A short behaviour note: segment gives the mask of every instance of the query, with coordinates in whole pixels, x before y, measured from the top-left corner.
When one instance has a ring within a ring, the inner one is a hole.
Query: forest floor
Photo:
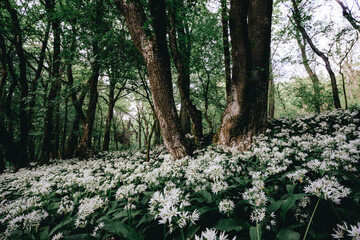
[[[360,142],[360,115],[358,111],[338,110],[313,116],[277,119],[272,122],[265,134],[259,137],[248,151],[241,153],[225,151],[218,146],[210,146],[196,151],[193,156],[174,161],[162,146],[152,149],[150,161],[146,161],[146,150],[103,153],[87,161],[69,160],[53,160],[50,165],[21,170],[15,173],[7,172],[0,175],[0,239],[138,239],[265,239],[355,239],[360,239],[360,180],[359,176]]]

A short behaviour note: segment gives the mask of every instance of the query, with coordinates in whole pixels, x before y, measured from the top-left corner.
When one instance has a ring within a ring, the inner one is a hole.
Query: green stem
[[[166,240],[166,225],[164,223],[164,240]]]
[[[340,222],[344,222],[343,221],[339,215],[337,211],[331,201],[330,202],[330,203],[332,207],[335,212],[335,213],[340,221]]]
[[[307,226],[307,227],[303,240],[305,240],[310,226],[314,216],[316,210],[320,201],[320,198],[318,198],[318,200],[314,209],[312,213],[311,217]]]
[[[256,225],[258,226],[256,226],[257,232],[257,239],[260,240],[261,240],[260,237],[259,229],[259,225],[257,221]]]
[[[185,240],[184,232],[182,228],[180,228],[181,233],[182,237],[183,240]]]

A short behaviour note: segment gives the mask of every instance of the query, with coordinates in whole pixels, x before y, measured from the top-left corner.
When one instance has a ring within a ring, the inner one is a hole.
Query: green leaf
[[[229,218],[231,219],[221,219],[217,222],[215,226],[214,226],[217,230],[224,231],[228,232],[233,230],[237,231],[241,231],[245,228],[247,228],[251,226],[246,222],[242,220],[234,218]]]
[[[300,233],[294,231],[288,228],[284,229],[283,229],[279,232],[278,233],[275,240],[299,240],[300,238]]]
[[[187,239],[194,239],[194,237],[196,233],[201,227],[199,226],[193,226],[195,225],[191,226],[187,231],[187,234],[186,235]]]
[[[40,240],[44,240],[48,239],[49,233],[49,226],[45,226],[42,230],[39,237],[40,237]]]
[[[212,195],[207,191],[205,190],[201,190],[203,191],[200,191],[201,196],[209,203],[211,203],[212,199]]]
[[[58,202],[53,202],[55,203],[51,203],[47,206],[47,210],[50,211],[54,210],[59,208],[60,203]]]
[[[49,237],[53,234],[58,230],[66,225],[70,223],[75,219],[70,217],[69,217],[67,218],[66,218],[51,230],[49,234]]]
[[[289,209],[295,205],[296,201],[304,197],[305,196],[307,196],[307,194],[303,193],[299,194],[296,194],[292,195],[287,199],[285,201],[281,207],[280,218],[283,220],[281,221],[285,221],[285,218],[287,213]]]
[[[253,240],[261,240],[261,230],[260,225],[257,229],[257,227],[251,227],[250,230],[250,239]],[[259,236],[258,234],[259,231]]]
[[[122,236],[130,240],[143,240],[143,237],[137,233],[134,229],[127,225],[118,221],[114,222],[112,222],[105,225],[103,228],[106,231],[117,235],[118,236]]]
[[[269,213],[277,211],[281,206],[284,202],[284,200],[279,200],[273,203],[268,206],[267,211]]]
[[[64,237],[65,240],[84,240],[95,239],[95,238],[88,234],[77,234],[75,235]]]

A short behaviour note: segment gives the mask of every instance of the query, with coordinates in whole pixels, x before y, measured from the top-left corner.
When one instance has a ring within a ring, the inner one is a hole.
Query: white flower
[[[210,229],[206,228],[206,230],[202,232],[200,236],[195,235],[195,240],[226,240],[228,239],[228,235],[225,234],[225,232],[220,232],[219,236],[217,236],[218,231],[215,229]],[[237,238],[235,237],[232,239],[234,240]]]
[[[353,237],[353,239],[360,240],[360,222],[358,222],[357,225],[351,225],[351,231],[350,229],[346,230],[348,231],[348,236]]]
[[[318,197],[322,197],[326,200],[328,199],[338,204],[340,203],[341,198],[343,198],[350,194],[350,189],[341,185],[340,184],[335,177],[331,177],[329,180],[329,177],[325,176],[325,177],[319,179],[315,181],[310,181],[310,185],[306,186],[304,189],[305,193],[311,193]]]
[[[218,181],[211,184],[211,186],[212,191],[214,194],[218,194],[218,193],[226,190],[228,186],[228,183],[224,181]]]
[[[255,208],[257,209],[253,210],[250,216],[251,221],[254,222],[260,222],[264,219],[266,210],[266,208]]]
[[[235,206],[234,202],[231,200],[229,199],[225,199],[221,201],[218,206],[219,210],[219,212],[226,214],[227,214],[232,211],[234,210]]]
[[[264,205],[266,204],[268,200],[266,196],[264,191],[255,186],[251,188],[246,190],[242,195],[244,200],[250,201],[249,202],[250,204],[256,206]]]
[[[63,233],[60,232],[60,233],[55,234],[52,238],[52,240],[59,240],[63,238]]]

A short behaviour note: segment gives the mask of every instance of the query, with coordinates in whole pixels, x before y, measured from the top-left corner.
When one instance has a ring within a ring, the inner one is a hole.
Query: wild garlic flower
[[[59,207],[59,209],[57,211],[58,214],[65,214],[70,212],[73,211],[74,207],[74,202],[71,200],[70,200],[69,196],[64,196],[61,200]]]
[[[318,179],[315,181],[310,181],[310,185],[306,186],[304,189],[305,193],[310,193],[320,198],[320,197],[325,199],[325,200],[329,199],[339,205],[341,198],[347,197],[350,193],[350,189],[341,185],[340,184],[335,177],[331,177],[325,176],[325,177]]]
[[[59,240],[63,238],[63,233],[60,232],[60,233],[55,234],[52,238],[51,240]]]
[[[300,183],[304,180],[305,176],[308,171],[309,170],[304,169],[300,169],[298,170],[297,170],[293,172],[286,174],[286,178],[287,177],[294,182],[296,181],[300,181]]]
[[[254,209],[251,213],[250,218],[252,222],[261,222],[265,217],[266,208],[258,208]]]
[[[104,200],[99,197],[98,195],[92,198],[85,198],[80,200],[80,203],[76,221],[75,220],[75,225],[77,228],[86,226],[87,222],[86,218],[93,213],[98,209],[105,205],[107,201]]]
[[[217,181],[212,183],[211,182],[211,187],[212,191],[214,194],[218,194],[220,192],[225,191],[228,187],[228,183],[224,181]]]
[[[206,230],[201,233],[200,236],[196,235],[195,236],[195,240],[229,240],[228,235],[225,234],[225,232],[220,232],[219,236],[217,236],[218,232],[216,229],[210,229],[206,228]],[[231,240],[236,240],[236,237],[235,237]]]
[[[230,212],[234,210],[235,206],[234,202],[232,200],[228,199],[225,199],[221,201],[218,206],[219,210],[220,213],[229,214]]]
[[[185,210],[185,207],[190,206],[189,199],[189,195],[184,195],[183,191],[177,188],[167,189],[166,187],[163,192],[157,191],[154,193],[149,202],[149,209],[151,214],[155,215],[155,219],[159,219],[159,224],[167,224],[172,232],[174,222],[181,228],[185,227],[190,221],[194,224],[198,220],[200,215],[197,209],[191,213]]]
[[[266,204],[268,200],[266,196],[264,191],[256,186],[246,190],[242,195],[243,199],[249,201],[250,204],[257,207],[261,205],[265,205]]]
[[[333,239],[343,239],[347,237],[345,236],[352,237],[353,240],[360,240],[360,222],[359,222],[355,225],[350,225],[350,227],[349,228],[347,224],[345,221],[343,225],[337,224],[337,229],[334,229],[335,232],[336,233],[332,234]]]

